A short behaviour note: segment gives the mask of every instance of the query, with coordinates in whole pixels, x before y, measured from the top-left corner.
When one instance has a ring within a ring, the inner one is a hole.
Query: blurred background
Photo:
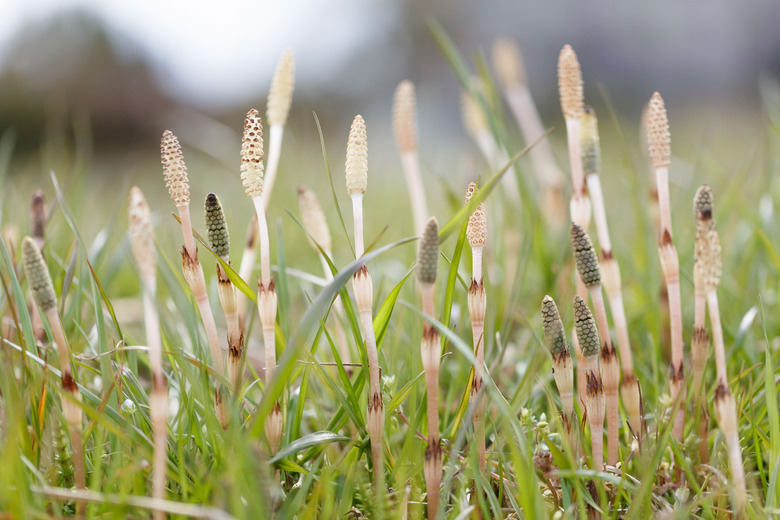
[[[206,7],[197,2],[72,0],[5,0],[0,3],[0,133],[13,143],[10,173],[4,184],[5,213],[26,212],[32,188],[41,187],[52,198],[49,170],[54,169],[69,190],[85,194],[83,203],[121,207],[130,184],[141,185],[156,210],[172,210],[160,176],[158,142],[167,127],[181,138],[193,181],[193,200],[214,190],[239,202],[229,212],[242,234],[253,208],[242,197],[238,171],[242,117],[251,106],[263,112],[271,77],[283,51],[290,48],[296,56],[296,85],[271,215],[283,219],[285,207],[296,213],[295,186],[305,183],[320,191],[327,212],[333,211],[322,156],[312,110],[320,117],[337,189],[340,185],[349,123],[358,112],[367,120],[370,151],[370,197],[405,189],[391,128],[392,93],[400,80],[409,78],[417,85],[422,165],[432,210],[440,215],[450,205],[435,190],[460,194],[466,182],[491,171],[464,130],[460,116],[460,86],[426,25],[437,20],[468,61],[481,54],[489,60],[491,45],[498,35],[514,38],[523,51],[530,88],[546,125],[557,128],[550,138],[561,165],[567,164],[563,121],[558,103],[556,67],[560,47],[569,42],[577,52],[584,72],[586,100],[601,113],[606,195],[625,197],[632,156],[640,156],[638,121],[642,107],[655,89],[663,93],[670,113],[675,159],[672,183],[686,191],[680,202],[686,206],[704,174],[742,172],[748,180],[765,169],[751,166],[763,153],[768,127],[767,107],[780,71],[780,1],[699,0],[623,3],[600,0],[581,2],[299,0],[295,3],[224,0]],[[366,234],[375,235],[390,222],[389,239],[410,235],[411,217],[390,204],[373,206]],[[513,153],[524,145],[518,138]]]

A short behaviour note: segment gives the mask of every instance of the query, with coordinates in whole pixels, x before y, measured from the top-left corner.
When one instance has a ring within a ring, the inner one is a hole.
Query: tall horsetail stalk
[[[403,80],[397,87],[394,94],[393,115],[393,125],[396,143],[401,159],[411,203],[416,233],[422,232],[426,224],[425,220],[428,213],[418,154],[418,136],[415,88],[411,81]]]
[[[608,298],[617,336],[617,341],[622,367],[621,395],[631,429],[637,437],[641,437],[641,416],[639,384],[634,372],[631,346],[622,294],[620,269],[613,255],[606,214],[605,204],[600,180],[601,156],[598,123],[595,111],[586,105],[581,118],[581,149],[582,163],[589,194],[592,202],[593,213],[600,249],[600,265],[602,282]],[[610,392],[605,388],[608,397]]]
[[[32,198],[30,215],[31,219],[31,236],[42,253],[46,242],[45,235],[45,230],[48,219],[48,210],[44,194],[42,190],[38,189],[34,193]],[[44,342],[46,338],[46,334],[41,315],[36,309],[35,299],[31,299],[31,303],[33,307],[32,319],[32,323],[35,339],[40,342]]]
[[[485,432],[484,415],[485,409],[484,398],[477,401],[483,382],[485,364],[484,359],[484,326],[486,310],[486,295],[483,280],[482,255],[484,246],[487,236],[487,221],[484,206],[481,202],[469,218],[467,226],[467,238],[472,251],[472,277],[468,295],[468,306],[472,329],[472,336],[475,358],[474,377],[470,393],[470,404],[474,411],[472,419],[480,469],[484,472],[486,467],[485,444]],[[465,198],[466,205],[477,190],[475,183],[471,182],[468,186]]]
[[[299,208],[302,221],[310,236],[309,240],[321,261],[325,278],[329,282],[333,280],[333,274],[325,256],[333,259],[331,236],[324,213],[315,193],[300,185],[298,191]],[[340,320],[346,314],[340,296],[336,295],[333,305],[337,315],[335,321],[339,353],[342,363],[349,363],[350,353],[345,333]]]
[[[701,262],[704,281],[715,355],[717,383],[714,398],[716,418],[726,441],[731,469],[734,492],[733,506],[736,517],[743,518],[747,505],[747,497],[744,468],[739,438],[736,402],[729,386],[726,355],[717,292],[722,271],[721,262],[721,248],[714,218],[712,191],[705,185],[698,190],[696,198],[697,219],[702,221],[709,229],[701,253],[697,260]]]
[[[577,421],[574,411],[574,392],[573,387],[574,379],[572,362],[566,338],[565,331],[558,309],[552,297],[546,295],[542,301],[541,310],[544,339],[544,344],[550,352],[552,358],[554,379],[560,395],[562,408],[562,421],[567,431],[569,447],[574,454],[577,450],[576,428],[573,428]]]
[[[256,109],[250,109],[247,114],[244,125],[241,152],[241,177],[246,195],[252,199],[255,209],[258,225],[261,271],[257,292],[258,311],[263,337],[265,356],[265,383],[268,388],[276,368],[275,324],[277,309],[277,298],[274,281],[270,271],[270,243],[263,199],[264,181],[262,121]],[[283,428],[283,418],[280,404],[277,400],[265,423],[265,432],[271,455],[278,451]]]
[[[181,222],[184,244],[182,251],[182,266],[184,277],[196,301],[204,325],[215,370],[220,375],[225,374],[224,359],[224,352],[220,345],[216,325],[207,295],[205,279],[202,267],[198,259],[198,255],[193,235],[189,208],[190,196],[187,170],[179,141],[171,131],[167,130],[163,134],[161,145],[161,157],[164,178],[170,195],[176,205]],[[217,384],[215,396],[215,408],[218,419],[223,428],[227,428],[228,416],[225,408],[224,399],[225,390],[221,384]]]
[[[291,50],[287,50],[283,54],[273,77],[267,101],[267,109],[266,118],[269,128],[269,147],[263,194],[263,202],[266,210],[270,200],[275,179],[277,174],[282,145],[284,129],[290,110],[294,88],[295,74],[295,67],[294,56]]]
[[[508,38],[499,38],[494,43],[492,53],[492,61],[504,95],[508,103],[526,144],[535,142],[546,131],[528,86],[522,55],[516,43]],[[558,229],[565,224],[564,176],[554,158],[549,140],[544,139],[536,144],[529,152],[530,159],[543,191],[541,208],[546,219]]]
[[[619,406],[618,391],[620,380],[617,355],[611,340],[606,311],[602,293],[601,272],[597,256],[588,235],[576,223],[572,223],[571,232],[571,243],[579,276],[587,288],[594,306],[601,343],[600,357],[601,361],[601,373],[606,403],[608,448],[607,465],[616,466],[618,459],[619,437]]]
[[[228,356],[228,362],[227,371],[228,379],[233,385],[236,392],[240,391],[242,372],[244,337],[239,326],[239,315],[237,303],[237,291],[221,264],[217,260],[216,267],[218,282],[218,294],[225,316],[227,326]],[[221,260],[230,265],[230,242],[228,228],[223,209],[218,197],[211,192],[206,198],[204,205],[204,213],[208,239],[213,252],[219,256]]]
[[[153,457],[152,476],[153,498],[164,499],[167,463],[167,422],[168,400],[167,383],[163,368],[161,331],[158,310],[155,304],[156,286],[156,258],[153,231],[149,207],[141,190],[135,186],[130,190],[129,207],[129,225],[132,253],[141,278],[144,313],[144,323],[149,354],[152,377],[152,389],[150,401],[150,415],[153,433]],[[161,511],[154,511],[154,520],[163,520],[165,516]]]
[[[560,102],[566,125],[569,158],[572,186],[572,194],[570,204],[571,221],[579,225],[586,231],[589,227],[591,216],[591,207],[586,190],[581,159],[580,144],[580,121],[584,108],[584,92],[581,68],[576,55],[571,46],[566,44],[560,52],[558,62],[558,82]],[[586,395],[586,376],[585,365],[576,333],[572,340],[577,357],[577,387],[578,393],[581,397]],[[577,294],[583,299],[587,298],[587,291],[581,280],[577,277]]]
[[[497,170],[504,166],[509,160],[507,153],[496,139],[490,127],[488,119],[482,106],[475,93],[464,90],[461,94],[461,115],[465,130],[474,141],[491,168]],[[514,166],[511,166],[502,180],[510,200],[514,203],[518,203],[522,200]],[[474,92],[484,92],[481,80],[477,77],[472,77],[471,82]]]
[[[253,212],[247,231],[245,243],[245,247],[243,251],[239,271],[239,277],[243,280],[249,280],[255,268],[259,238],[257,214]],[[247,327],[246,322],[249,310],[250,300],[242,291],[238,291],[237,296],[237,303],[239,311],[239,321],[242,333],[246,331]]]
[[[372,315],[373,291],[373,284],[368,268],[364,265],[353,275],[353,289],[363,331],[369,368],[369,388],[367,418],[367,429],[369,434],[372,457],[375,491],[383,497],[385,483],[382,444],[385,417],[384,412],[378,355]],[[363,221],[363,197],[366,191],[368,166],[366,125],[361,115],[356,115],[350,129],[346,154],[345,173],[346,186],[353,203],[354,238],[356,258],[360,258],[364,252]]]
[[[601,348],[597,326],[584,299],[574,296],[574,308],[575,330],[583,355],[585,363],[585,381],[586,393],[580,397],[584,403],[591,432],[592,460],[591,469],[601,470],[603,465],[603,427],[605,412],[605,403],[604,388],[599,367],[599,355]]]
[[[685,392],[684,379],[682,319],[678,254],[673,242],[669,189],[670,139],[669,125],[664,101],[659,93],[655,91],[648,105],[647,124],[648,154],[655,172],[659,203],[660,231],[658,247],[668,295],[669,303],[671,346],[671,397],[673,402],[678,404],[677,414],[674,420],[673,435],[678,442],[682,442],[685,410],[683,405]]]
[[[34,239],[28,236],[22,240],[22,258],[25,274],[33,297],[39,311],[45,314],[50,326],[57,349],[60,364],[62,396],[61,401],[63,415],[69,430],[72,448],[75,481],[77,489],[86,489],[86,479],[85,458],[81,427],[82,416],[80,391],[74,377],[71,355],[57,307],[57,298],[47,266]],[[79,516],[83,516],[84,504],[79,506]]]
[[[439,427],[439,376],[440,354],[440,337],[438,331],[426,320],[421,345],[421,354],[426,383],[427,395],[428,444],[425,454],[424,471],[427,493],[428,519],[438,518],[438,512],[441,478],[443,465]],[[435,317],[434,298],[434,285],[436,280],[439,248],[438,224],[436,218],[430,218],[422,235],[418,250],[417,267],[417,277],[421,292],[423,312],[428,316]]]
[[[707,402],[704,393],[703,380],[706,367],[710,339],[706,323],[707,289],[705,282],[706,258],[708,254],[709,236],[714,227],[714,220],[712,216],[712,192],[706,185],[699,188],[694,199],[694,215],[696,219],[696,239],[694,253],[694,286],[695,292],[694,331],[691,343],[695,404],[698,423],[699,459],[702,464],[709,464],[709,451],[707,439],[709,418]]]

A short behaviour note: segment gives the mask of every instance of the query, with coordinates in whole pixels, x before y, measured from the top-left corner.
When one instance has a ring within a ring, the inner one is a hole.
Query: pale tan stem
[[[671,240],[670,233],[665,229],[662,241],[659,245],[659,252],[664,273],[669,301],[671,344],[671,397],[674,402],[681,402],[674,423],[674,435],[678,442],[682,442],[683,438],[684,416],[685,412],[684,399],[685,390],[684,385],[683,351],[682,332],[682,318],[680,294],[679,267],[677,252]]]
[[[189,203],[185,204],[178,204],[176,205],[181,222],[185,250],[191,258],[197,258],[197,250],[193,234],[189,209]]]
[[[244,249],[239,270],[239,275],[242,280],[246,281],[250,279],[255,267],[257,252],[258,237],[257,222],[257,216],[254,214],[250,223],[245,249]],[[237,295],[237,302],[240,312],[239,319],[242,332],[246,330],[246,318],[248,314],[248,307],[250,300],[243,292],[239,291]]]
[[[267,166],[265,171],[262,196],[264,209],[267,209],[271,197],[272,191],[277,174],[281,153],[284,130],[284,125],[272,124],[269,130],[269,149],[267,157]]]
[[[401,159],[411,202],[415,228],[415,233],[421,233],[425,228],[428,216],[429,215],[425,198],[425,193],[417,150],[413,149],[401,153]]]
[[[243,335],[241,331],[237,300],[237,290],[219,263],[217,263],[218,291],[220,302],[225,316],[228,336],[228,362],[227,371],[228,379],[233,385],[236,392],[240,391],[242,375],[243,345]],[[226,255],[222,260],[229,264],[229,259]]]
[[[335,310],[335,315],[333,318],[336,328],[336,339],[342,363],[350,363],[350,354],[349,347],[343,327],[340,320],[345,314],[343,303],[340,296],[337,294],[332,305]],[[327,261],[323,255],[319,255],[321,260],[326,281],[331,282],[333,279],[333,274]],[[329,258],[333,257],[332,252],[326,249],[325,253]]]
[[[267,287],[271,281],[270,256],[270,246],[269,235],[265,212],[261,197],[256,196],[252,198],[255,206],[258,222],[261,269],[261,281],[263,285]]]
[[[356,258],[361,257],[365,251],[364,247],[363,224],[363,206],[362,202],[363,198],[363,193],[355,193],[351,195],[353,207],[354,236],[355,246],[355,252]]]
[[[700,264],[701,260],[697,259],[694,268],[695,305],[694,320],[694,331],[691,346],[691,355],[692,355],[695,404],[698,410],[699,459],[702,464],[709,464],[709,453],[707,437],[709,417],[707,404],[704,395],[703,380],[707,359],[709,343],[709,335],[706,328],[706,317],[707,295]]]
[[[509,161],[509,157],[503,149],[496,141],[492,133],[488,130],[478,132],[474,137],[478,147],[492,169],[496,171],[506,165]],[[514,202],[519,203],[521,199],[520,194],[520,189],[518,184],[516,170],[512,165],[503,177],[502,182],[507,192],[509,199]]]
[[[533,143],[544,134],[545,130],[529,89],[525,84],[516,84],[507,86],[505,93],[508,102],[520,129],[525,143]],[[547,187],[562,187],[563,181],[563,175],[555,161],[549,141],[545,139],[536,144],[529,152],[530,158],[540,182]]]
[[[167,460],[167,417],[168,403],[167,386],[162,363],[162,348],[159,316],[154,299],[156,292],[156,276],[152,275],[142,276],[144,316],[145,331],[149,348],[149,353],[152,376],[152,389],[150,399],[150,414],[153,432],[153,473],[152,478],[153,498],[165,499],[165,491]],[[163,520],[164,516],[161,512],[155,511],[154,516],[155,520]]]
[[[573,194],[579,195],[585,193],[584,173],[581,160],[580,129],[581,127],[579,118],[565,118],[569,156]],[[587,231],[587,226],[582,228]],[[575,220],[576,223],[580,223]]]

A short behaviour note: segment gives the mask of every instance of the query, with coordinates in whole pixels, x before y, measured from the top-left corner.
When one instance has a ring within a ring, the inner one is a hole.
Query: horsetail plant
[[[263,200],[264,179],[262,122],[257,110],[251,109],[247,114],[244,125],[241,152],[241,177],[246,195],[252,199],[255,208],[258,224],[261,272],[257,292],[258,312],[262,330],[265,355],[265,383],[268,388],[276,368],[275,324],[277,309],[277,298],[274,281],[271,277],[270,266],[269,236]],[[278,451],[283,428],[283,418],[280,404],[277,400],[265,423],[265,431],[270,453],[274,454]]]
[[[81,428],[82,415],[80,391],[74,377],[71,355],[57,307],[57,298],[47,266],[34,239],[28,236],[22,240],[22,260],[30,291],[39,311],[47,317],[57,349],[61,374],[61,386],[63,393],[61,401],[63,415],[68,427],[72,445],[75,482],[78,489],[86,489],[85,459]],[[81,516],[83,516],[83,504],[79,506]]]
[[[484,401],[479,397],[484,375],[484,325],[486,310],[486,295],[483,281],[482,254],[487,235],[487,222],[484,206],[481,202],[469,218],[467,226],[467,238],[472,251],[472,277],[468,295],[468,306],[472,329],[472,335],[475,358],[474,377],[470,392],[470,404],[474,411],[472,419],[480,469],[484,472],[486,465],[485,448]],[[466,205],[477,190],[475,183],[471,182],[468,186],[465,198]]]
[[[671,346],[671,400],[679,406],[674,422],[673,435],[678,442],[682,442],[685,410],[683,405],[685,389],[684,382],[682,321],[678,254],[673,242],[669,189],[670,135],[667,114],[663,99],[656,91],[649,102],[647,116],[647,128],[648,152],[655,174],[659,201],[660,231],[658,247],[668,295],[669,303]]]
[[[48,219],[48,210],[44,194],[42,190],[38,189],[33,194],[30,213],[31,221],[31,236],[35,242],[42,254],[46,242],[45,237],[45,230]],[[40,313],[36,311],[36,305],[34,299],[31,299],[31,304],[33,308],[32,319],[32,325],[36,341],[45,342],[46,334]]]
[[[249,280],[255,268],[259,238],[257,214],[253,213],[247,231],[244,248],[239,269],[239,277],[243,280]],[[242,333],[246,331],[247,325],[246,321],[249,310],[250,299],[241,291],[237,292],[237,303],[239,311],[239,322]]]
[[[428,214],[424,187],[422,179],[418,153],[418,136],[415,88],[413,82],[404,79],[397,87],[394,95],[393,114],[393,125],[397,147],[399,151],[409,193],[416,233],[422,232],[426,224],[425,219]]]
[[[640,391],[638,381],[635,376],[626,316],[622,295],[620,270],[617,262],[613,255],[600,177],[601,163],[600,143],[596,113],[591,107],[586,106],[581,117],[581,149],[582,163],[587,186],[592,203],[593,215],[600,248],[600,266],[602,282],[608,298],[617,336],[617,341],[622,367],[622,380],[620,386],[623,403],[631,430],[637,437],[641,437]],[[609,401],[609,389],[605,389]],[[605,386],[608,378],[605,373]],[[594,302],[598,313],[598,305]]]
[[[333,280],[333,274],[326,258],[333,258],[331,236],[324,213],[315,193],[303,186],[299,186],[298,191],[299,208],[302,221],[310,236],[309,240],[321,260],[325,279],[329,282]],[[336,295],[333,305],[338,315],[335,320],[339,354],[343,363],[348,363],[350,358],[349,348],[344,330],[339,319],[345,315],[343,304],[339,295]]]
[[[542,299],[541,310],[544,339],[544,344],[550,352],[552,358],[554,379],[561,399],[562,413],[561,417],[569,439],[569,448],[575,453],[577,443],[573,428],[576,423],[576,418],[574,410],[573,367],[563,324],[557,307],[552,297],[547,295]]]
[[[694,329],[691,345],[691,355],[692,359],[695,403],[698,419],[699,460],[703,464],[709,463],[709,451],[707,439],[709,418],[707,402],[704,396],[703,380],[707,361],[709,345],[709,335],[706,324],[707,288],[705,282],[705,270],[709,244],[709,236],[714,228],[714,220],[712,216],[712,192],[706,185],[699,188],[694,199],[694,215],[696,219],[696,239],[694,253],[694,288],[695,292],[694,307]]]
[[[494,43],[492,51],[492,61],[504,95],[522,134],[525,143],[533,143],[544,134],[545,130],[528,85],[521,52],[516,43],[509,38],[499,38]],[[543,189],[541,209],[546,219],[558,228],[565,224],[565,203],[563,195],[563,187],[564,177],[554,158],[549,140],[543,139],[530,149],[529,156],[535,173]]]
[[[586,366],[585,372],[586,376],[585,384],[586,392],[581,397],[586,409],[587,416],[591,431],[592,459],[591,469],[601,470],[603,465],[603,427],[605,411],[605,402],[604,389],[601,375],[599,371],[599,353],[601,349],[597,327],[590,311],[584,299],[574,296],[574,308],[575,330],[583,355]]]
[[[383,497],[385,483],[382,444],[385,417],[381,386],[379,363],[372,313],[373,291],[373,282],[366,266],[362,265],[353,276],[353,288],[364,336],[369,372],[369,388],[367,418],[367,427],[371,448],[375,491]],[[353,120],[349,135],[346,155],[345,172],[346,187],[352,199],[355,249],[356,258],[360,258],[364,252],[363,221],[363,197],[366,191],[368,166],[366,125],[361,115],[357,115]]]
[[[558,82],[560,102],[566,125],[571,179],[572,183],[572,194],[570,202],[570,211],[571,221],[587,230],[590,224],[591,212],[590,201],[587,196],[583,173],[580,148],[580,121],[584,108],[584,95],[582,73],[576,54],[568,43],[560,52],[558,62]],[[580,396],[586,396],[586,379],[585,364],[576,334],[573,339],[573,344],[577,357],[577,389]],[[577,294],[584,300],[587,296],[587,291],[581,279],[577,277]]]
[[[729,386],[724,339],[720,317],[717,289],[720,283],[721,271],[721,248],[713,214],[713,199],[711,189],[706,184],[698,190],[696,198],[697,216],[709,230],[706,234],[706,239],[702,241],[701,255],[696,261],[701,262],[704,281],[715,355],[717,383],[714,398],[716,418],[725,439],[728,451],[734,489],[733,505],[736,518],[743,517],[747,504],[747,497],[744,468],[739,438],[736,402]]]
[[[295,72],[294,56],[291,50],[287,50],[283,54],[273,77],[268,97],[266,118],[269,126],[269,139],[268,166],[265,175],[265,184],[263,192],[263,202],[266,209],[269,203],[278,168],[281,152],[284,129],[290,110],[294,88]]]
[[[228,356],[228,363],[227,370],[228,380],[233,384],[235,391],[239,393],[241,384],[244,343],[244,338],[239,323],[239,315],[237,303],[237,291],[219,261],[216,261],[216,267],[219,299],[224,312],[227,326]],[[230,265],[230,245],[228,228],[223,209],[218,197],[211,192],[206,198],[204,205],[204,212],[208,241],[213,251],[221,260]]]
[[[426,320],[421,345],[421,355],[427,391],[428,445],[425,453],[424,474],[426,483],[428,518],[438,518],[439,499],[442,470],[442,455],[439,428],[439,388],[440,336],[436,329]],[[434,300],[434,285],[436,280],[439,249],[438,222],[432,217],[428,222],[419,243],[417,263],[417,277],[421,292],[423,313],[428,316],[435,317]]]
[[[609,440],[607,460],[608,465],[615,466],[618,461],[619,433],[619,410],[618,393],[620,378],[617,355],[611,340],[606,311],[602,293],[601,272],[597,256],[588,235],[576,223],[572,223],[571,232],[571,241],[578,273],[580,278],[588,289],[595,311],[601,343],[600,357],[601,361],[601,373],[606,403],[607,429],[607,436]]]
[[[163,133],[161,144],[161,157],[164,178],[170,195],[176,205],[181,223],[184,243],[182,251],[182,266],[184,277],[196,301],[204,325],[215,370],[220,375],[224,375],[224,352],[220,345],[216,325],[207,295],[205,279],[202,267],[198,259],[198,255],[193,235],[189,208],[190,196],[187,170],[178,138],[171,131],[167,130]],[[215,395],[215,407],[217,416],[223,428],[227,428],[228,418],[224,402],[224,388],[218,382]]]
[[[150,401],[150,415],[153,433],[153,461],[152,474],[153,498],[165,499],[165,484],[167,464],[167,422],[168,400],[167,382],[163,369],[161,331],[158,310],[155,303],[156,287],[156,258],[153,231],[149,207],[141,190],[135,186],[130,190],[129,207],[129,225],[132,253],[141,278],[144,315],[144,323],[152,376],[152,389]],[[164,520],[164,513],[155,511],[154,516],[155,520]]]

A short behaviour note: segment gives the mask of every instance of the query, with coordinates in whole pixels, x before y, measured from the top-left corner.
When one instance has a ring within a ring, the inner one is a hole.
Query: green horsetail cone
[[[57,299],[49,272],[39,249],[32,238],[28,236],[24,238],[22,246],[22,256],[25,273],[36,304],[40,310],[45,312],[57,306]]]
[[[439,250],[438,222],[434,216],[428,222],[421,238],[418,251],[418,264],[417,268],[418,274],[418,279],[421,284],[432,284],[436,281]]]
[[[576,267],[580,277],[586,287],[591,287],[601,283],[601,274],[598,259],[589,236],[585,232],[578,224],[572,222],[571,231],[571,242],[576,264]]]
[[[205,219],[209,243],[213,251],[220,257],[225,258],[229,256],[229,234],[227,225],[222,207],[218,198],[215,194],[211,193],[206,197],[205,204]]]
[[[574,306],[575,328],[581,351],[586,358],[591,358],[599,355],[600,348],[600,342],[596,324],[591,312],[586,303],[580,296],[574,296]]]
[[[554,357],[563,353],[567,348],[565,333],[558,309],[553,299],[548,295],[543,298],[541,309],[544,338],[544,343]]]

